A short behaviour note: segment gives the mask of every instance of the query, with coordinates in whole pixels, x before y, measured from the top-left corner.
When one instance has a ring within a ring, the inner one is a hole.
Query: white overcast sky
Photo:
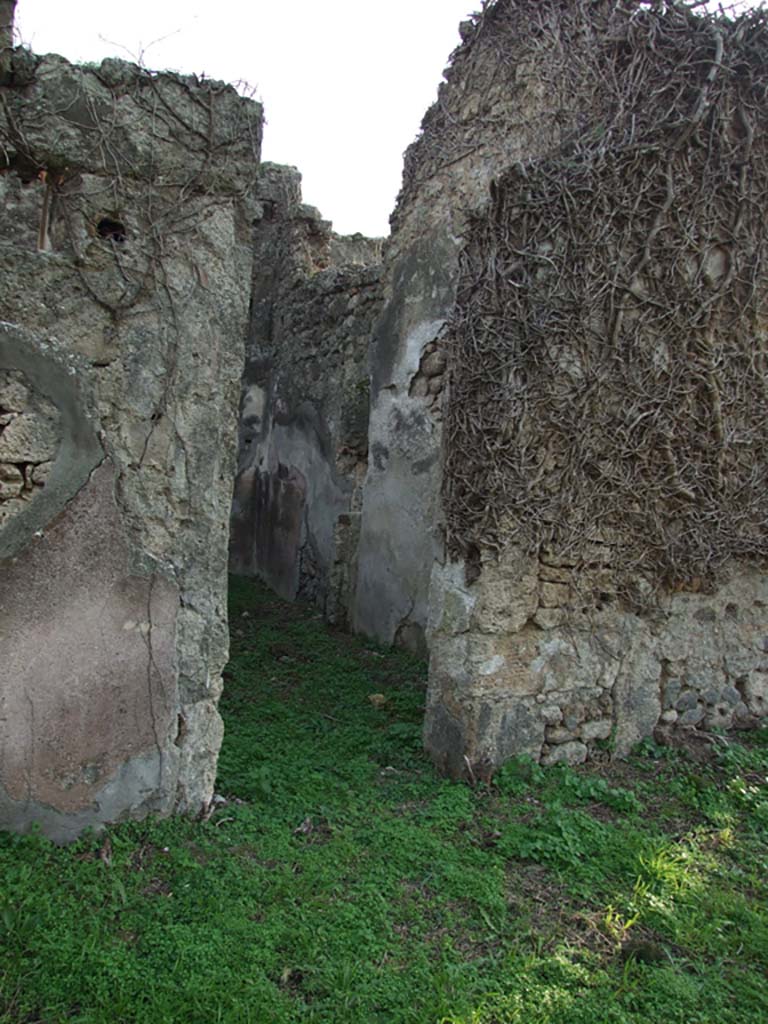
[[[459,41],[458,27],[476,0],[209,0],[17,0],[16,25],[20,39],[38,53],[55,52],[75,61],[97,61],[106,56],[139,57],[147,67],[199,73],[229,81],[246,80],[265,105],[266,120],[263,159],[297,166],[303,174],[304,200],[318,207],[339,232],[381,235],[388,233],[388,220],[400,182],[403,151],[416,135],[423,113],[434,99],[449,54]]]
[[[297,166],[303,175],[304,200],[318,207],[340,233],[386,234],[401,175],[403,151],[416,135],[423,113],[434,99],[449,53],[459,43],[458,23],[481,4],[476,0],[224,0],[18,0],[16,24],[20,39],[38,53],[55,52],[75,61],[98,61],[107,55],[138,59],[152,69],[172,69],[231,81],[246,80],[265,104],[266,126],[262,158]]]

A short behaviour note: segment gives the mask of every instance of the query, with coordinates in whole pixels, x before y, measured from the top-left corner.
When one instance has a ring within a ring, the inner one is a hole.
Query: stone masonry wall
[[[428,748],[443,769],[453,775],[497,765],[512,756],[526,754],[545,764],[585,762],[597,745],[622,756],[658,728],[700,727],[707,730],[750,727],[768,712],[768,575],[754,568],[734,567],[731,580],[715,592],[667,594],[653,616],[632,613],[613,601],[599,578],[594,591],[585,573],[542,554],[538,559],[509,546],[497,557],[487,554],[478,579],[468,584],[463,563],[449,563],[435,571],[432,582],[430,688],[426,727]],[[609,549],[595,554],[609,562]]]
[[[560,518],[543,516],[543,527],[575,537],[579,543],[556,549],[546,543],[516,542],[513,528],[495,544],[476,541],[449,559],[438,553],[431,563],[428,631],[430,675],[424,742],[438,765],[453,776],[485,776],[510,756],[526,754],[546,764],[584,762],[599,746],[622,757],[642,738],[687,729],[724,729],[754,726],[768,711],[768,575],[760,552],[765,550],[764,534],[745,526],[739,551],[755,553],[733,558],[709,580],[690,573],[676,580],[628,569],[625,548],[630,528],[606,530],[565,507]],[[612,31],[598,21],[598,5],[498,1],[489,6],[458,52],[441,100],[425,120],[425,137],[410,151],[395,238],[401,237],[411,216],[425,222],[433,202],[449,201],[466,212],[471,174],[457,157],[464,184],[448,191],[443,161],[460,152],[460,110],[501,119],[516,103],[533,112],[549,67],[563,67],[560,50],[578,19],[591,31],[602,32],[606,55],[593,79],[588,72],[590,61],[575,59],[585,70],[582,86],[559,110],[560,131],[546,132],[554,109],[541,107],[542,135],[527,134],[524,125],[513,126],[504,150],[485,165],[492,168],[510,160],[512,139],[521,144],[526,162],[516,166],[523,199],[537,167],[553,178],[561,167],[579,166],[586,153],[570,133],[580,126],[584,147],[603,144],[607,125],[626,111],[601,99],[600,81],[619,80],[634,46],[643,54],[643,19],[678,19],[652,25],[659,39],[665,31],[682,39],[697,31],[714,55],[714,35],[685,20],[696,16],[680,11],[603,9]],[[556,309],[575,309],[596,332],[606,330],[592,304],[579,300],[578,282],[588,278],[590,267],[556,264],[558,237],[551,227],[552,207],[542,212],[542,247],[525,246],[513,223],[502,227],[518,262],[496,249],[465,261],[464,295],[478,294],[490,275],[483,276],[484,258],[503,268],[497,287],[523,290],[538,334],[526,341],[530,367],[544,363],[545,353],[554,353],[553,387],[565,395],[567,375],[575,370]],[[467,356],[462,372],[470,373],[486,351],[497,353],[495,387],[478,390],[489,404],[501,396],[502,426],[488,445],[459,453],[465,465],[497,455],[500,475],[515,459],[519,422],[527,418],[532,459],[539,459],[540,473],[529,478],[529,493],[538,485],[562,494],[551,482],[554,466],[583,480],[590,489],[610,485],[584,461],[547,462],[546,439],[541,435],[543,377],[521,371],[501,345],[491,326],[487,348],[478,354],[477,336],[466,334]],[[749,432],[743,429],[731,379],[719,362],[705,379],[718,398],[727,441],[737,446],[739,459],[749,459]],[[675,233],[656,212],[656,229],[645,233],[646,273],[662,275],[664,252],[675,253],[669,240]],[[638,442],[625,442],[624,464],[645,458],[655,467],[664,466],[662,446]],[[459,478],[453,493],[481,521],[492,496],[473,493]],[[665,423],[664,374],[660,372],[660,395],[645,396],[644,413],[649,422]],[[691,527],[674,495],[662,511],[669,521],[668,539]],[[607,223],[620,223],[617,236],[626,247],[630,233],[606,196],[605,222],[591,225],[605,242]],[[699,53],[687,102],[693,112],[708,109],[700,103],[705,63]],[[597,365],[592,393],[600,413],[617,403]],[[713,417],[696,419],[703,400],[690,413],[704,451],[712,448]],[[753,352],[762,349],[762,314],[752,315],[752,308],[738,328],[753,332]],[[740,81],[744,65],[725,45],[720,74],[739,68],[727,82]],[[762,450],[755,447],[744,472],[750,482],[764,477]],[[697,359],[696,323],[681,331],[686,362]],[[536,288],[552,266],[552,295],[561,298],[546,305]],[[659,498],[640,490],[628,499],[624,522],[632,522],[632,498],[638,506]],[[617,151],[630,165],[632,136],[617,130]],[[741,366],[739,348],[725,337],[721,357]],[[452,364],[447,358],[443,401],[452,402]],[[685,498],[706,511],[706,493],[693,489]],[[443,439],[443,453],[462,442],[461,430]],[[671,339],[650,336],[648,350],[659,353]],[[764,309],[763,276],[758,278],[754,309]],[[470,167],[477,142],[468,130],[465,135]],[[493,124],[478,128],[486,154]],[[670,247],[660,255],[650,246],[657,234]],[[628,258],[617,243],[612,274]],[[629,308],[624,323],[631,329],[642,313]],[[530,279],[518,274],[521,259],[532,261]],[[539,70],[528,66],[528,54],[534,46],[539,54]],[[537,37],[537,27],[549,25],[551,44]],[[735,459],[723,462],[734,475],[746,465]],[[686,145],[697,129],[694,121],[678,145]],[[515,44],[507,33],[524,16]],[[425,393],[425,381],[410,386],[410,395]],[[752,39],[752,55],[766,45],[762,37]],[[507,517],[515,526],[518,509],[510,506]],[[576,54],[587,37],[571,39]],[[639,103],[648,101],[649,91],[640,89]],[[684,456],[676,447],[672,445],[685,473]],[[516,45],[521,59],[507,62]],[[650,223],[658,206],[646,211]],[[721,117],[730,117],[727,99]],[[384,476],[379,487],[393,488]],[[733,131],[732,139],[750,138]],[[697,237],[707,237],[704,223]],[[704,285],[715,290],[705,273]]]
[[[620,149],[629,141],[613,91],[634,45],[642,49],[647,19],[696,15],[581,0],[496,0],[461,28],[462,38],[418,139],[406,154],[403,186],[384,250],[380,283],[368,242],[337,240],[315,212],[301,204],[298,175],[288,168],[268,167],[261,175],[251,327],[241,411],[240,463],[233,517],[232,564],[236,571],[258,573],[285,597],[311,596],[331,619],[373,636],[431,654],[425,744],[439,765],[454,776],[487,771],[510,756],[526,753],[548,764],[581,762],[599,747],[624,755],[637,741],[659,729],[746,727],[766,711],[766,579],[758,564],[735,560],[715,585],[665,586],[645,580],[657,599],[638,611],[617,584],[618,541],[586,523],[578,558],[542,545],[471,543],[462,553],[445,546],[444,471],[458,443],[450,331],[460,296],[483,284],[483,261],[471,247],[480,212],[491,207],[512,167],[524,193],[527,168],[578,167],[586,148],[614,135]],[[639,90],[640,119],[656,120],[648,90]],[[517,287],[515,261],[501,271],[499,287]],[[547,261],[552,239],[534,252],[516,256]],[[481,443],[461,455],[469,463],[486,457]],[[698,110],[702,84],[693,82],[691,105]],[[500,365],[499,392],[513,388]]]
[[[386,241],[382,312],[373,337],[369,463],[365,484],[353,622],[356,628],[387,642],[397,641],[424,652],[432,565],[443,558],[440,502],[443,436],[440,395],[443,391],[444,335],[456,299],[460,259],[472,213],[487,202],[492,180],[509,165],[555,152],[584,126],[585,114],[600,98],[600,82],[578,90],[552,72],[556,57],[574,43],[560,4],[506,0],[488,5],[483,14],[461,25],[462,43],[452,55],[437,100],[424,117],[420,138],[406,151],[403,185],[392,220],[392,236]],[[539,21],[534,34],[528,28],[531,10]]]
[[[85,827],[151,812],[198,811],[211,797],[222,727],[216,708],[227,651],[226,588],[228,521],[235,464],[236,412],[251,280],[252,186],[259,158],[262,109],[219,83],[147,72],[118,60],[80,69],[55,56],[39,58],[17,49],[9,82],[0,88],[0,583],[0,825],[21,830],[36,822],[57,841],[73,838]]]
[[[347,622],[360,513],[360,488],[367,455],[368,401],[368,346],[379,295],[379,243],[357,236],[345,238],[334,235],[315,210],[301,203],[299,175],[293,169],[266,165],[259,180],[260,219],[257,224],[252,313],[241,404],[239,464],[233,511],[231,564],[234,572],[259,575],[285,598],[303,596],[317,602],[331,622]]]
[[[0,371],[0,525],[23,512],[46,482],[61,439],[61,416],[56,406],[34,388],[21,372]]]

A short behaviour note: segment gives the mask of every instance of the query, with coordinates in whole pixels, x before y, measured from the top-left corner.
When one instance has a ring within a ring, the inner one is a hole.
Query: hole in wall
[[[125,243],[127,235],[125,226],[121,222],[109,217],[103,217],[98,223],[96,229],[99,237],[110,240],[117,243]]]

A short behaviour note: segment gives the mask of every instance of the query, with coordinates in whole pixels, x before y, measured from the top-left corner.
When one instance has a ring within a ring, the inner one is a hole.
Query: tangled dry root
[[[448,545],[455,556],[516,541],[533,550],[545,546],[578,565],[595,541],[610,545],[615,576],[627,593],[638,578],[677,589],[709,584],[731,559],[764,560],[768,555],[768,341],[766,262],[768,182],[768,18],[762,10],[737,18],[698,16],[686,5],[576,3],[568,6],[568,30],[582,45],[562,48],[563,62],[548,73],[589,93],[610,90],[589,130],[548,161],[516,166],[495,183],[488,207],[473,222],[449,337],[450,399],[447,411],[445,493]]]

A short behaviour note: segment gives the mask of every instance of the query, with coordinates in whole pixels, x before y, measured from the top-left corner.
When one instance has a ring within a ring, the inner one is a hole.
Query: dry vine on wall
[[[153,73],[124,61],[108,59],[99,66],[73,69],[57,58],[39,58],[19,48],[15,51],[11,84],[0,91],[0,172],[44,183],[37,248],[66,254],[84,295],[108,315],[115,338],[123,325],[141,322],[163,339],[162,384],[156,396],[138,466],[143,463],[156,423],[162,418],[177,384],[181,313],[197,291],[207,286],[207,273],[200,257],[211,251],[201,240],[209,221],[223,207],[249,199],[258,166],[261,137],[261,107],[236,97],[231,85],[167,73]]]
[[[606,23],[595,25],[595,5],[576,2],[570,17],[585,19],[579,44],[564,48],[566,66],[549,68],[554,76],[605,83],[610,100],[589,131],[549,160],[514,167],[496,182],[488,207],[473,221],[450,337],[450,404],[447,412],[445,494],[449,548],[458,556],[514,542],[555,552],[572,564],[588,564],[594,542],[610,545],[617,584],[630,597],[638,579],[667,587],[697,589],[715,581],[719,570],[733,559],[764,560],[768,554],[768,340],[766,261],[768,184],[768,16],[759,10],[738,18],[699,16],[684,5],[602,4]]]
[[[15,54],[11,87],[0,93],[0,173],[17,173],[25,182],[36,177],[45,183],[38,248],[60,248],[72,256],[84,291],[118,323],[144,304],[155,305],[172,327],[174,313],[173,293],[178,290],[165,271],[168,257],[189,251],[201,226],[217,206],[248,197],[259,158],[261,128],[259,107],[230,101],[225,119],[220,116],[219,99],[235,92],[230,85],[167,73],[153,73],[119,60],[106,60],[99,66],[58,70],[61,84],[53,96],[43,94],[41,103],[30,102],[27,92],[36,88],[41,60],[19,48]],[[254,174],[243,180],[241,168],[252,160]]]

